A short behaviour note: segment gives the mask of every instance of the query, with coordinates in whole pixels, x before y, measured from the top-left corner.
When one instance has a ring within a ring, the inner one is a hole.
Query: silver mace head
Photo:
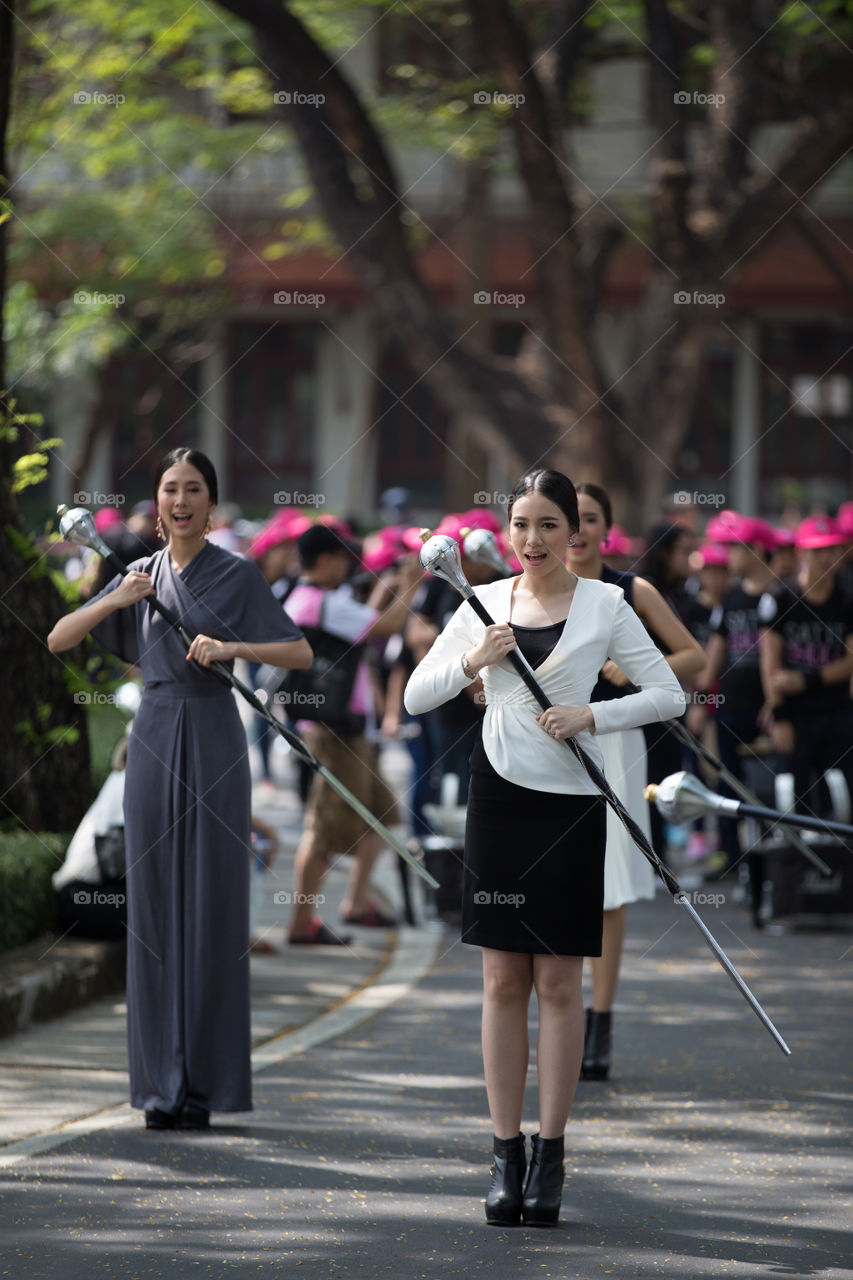
[[[64,504],[60,504],[57,509],[57,513],[60,518],[59,529],[63,539],[92,549],[102,556],[109,556],[110,552],[94,525],[94,519],[90,511],[82,507],[70,509]]]
[[[425,571],[443,579],[451,585],[466,599],[474,593],[462,571],[459,547],[456,541],[447,535],[433,535],[429,529],[421,529],[420,534],[423,544],[419,553],[420,562]]]
[[[484,564],[505,576],[509,576],[511,572],[500,552],[496,537],[491,530],[483,529],[461,529],[463,554],[478,563]]]
[[[665,777],[661,783],[648,785],[644,791],[645,798],[656,805],[658,810],[666,820],[676,825],[686,824],[708,813],[733,814],[739,810],[739,802],[715,794],[693,775],[684,770]]]

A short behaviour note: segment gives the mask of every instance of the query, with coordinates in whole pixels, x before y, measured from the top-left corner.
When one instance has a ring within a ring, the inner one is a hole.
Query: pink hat
[[[712,542],[719,544],[732,544],[736,543],[747,545],[756,543],[768,550],[774,550],[776,545],[774,531],[770,525],[759,518],[746,516],[732,511],[723,511],[709,522],[706,531],[706,537]]]
[[[732,510],[723,510],[709,520],[704,536],[710,541],[717,543],[728,543],[741,541],[736,531],[744,518],[740,514]]]
[[[711,543],[700,548],[699,555],[701,562],[701,567],[716,566],[727,567],[729,556],[727,546],[720,544]]]
[[[423,544],[420,534],[420,527],[416,526],[411,526],[403,529],[401,536],[401,540],[406,549],[411,552],[419,552]]]
[[[457,542],[461,542],[463,528],[470,527],[467,516],[460,513],[449,513],[443,517],[440,523],[433,531],[436,534],[442,534],[454,538]]]
[[[853,538],[853,502],[846,502],[840,506],[836,517],[838,526],[847,539]]]
[[[796,547],[803,549],[814,549],[841,545],[847,540],[834,519],[825,515],[816,515],[803,520],[798,527],[796,533]]]
[[[600,548],[602,555],[617,556],[626,556],[631,554],[631,539],[623,528],[614,524],[610,528],[601,543]]]
[[[795,534],[793,530],[787,527],[781,527],[773,529],[774,535],[775,549],[795,546]]]
[[[289,511],[282,511],[270,520],[254,537],[249,548],[249,556],[254,560],[259,560],[273,548],[289,541],[295,541],[313,524],[305,515],[293,514]]]
[[[324,514],[319,516],[316,523],[330,528],[341,537],[350,542],[357,541],[356,536],[349,523],[336,516],[329,514]]]
[[[107,506],[102,508],[97,511],[94,517],[95,528],[101,533],[110,528],[122,523],[122,517],[120,512],[116,508]]]
[[[485,529],[498,536],[506,526],[494,512],[484,507],[476,507],[462,514],[463,525],[471,529]]]
[[[742,542],[752,544],[756,543],[766,549],[771,551],[775,549],[776,545],[775,530],[765,521],[756,517],[744,517],[740,538]]]
[[[373,573],[378,574],[409,553],[402,539],[402,529],[397,526],[389,526],[369,535],[364,542],[361,559],[366,568]]]

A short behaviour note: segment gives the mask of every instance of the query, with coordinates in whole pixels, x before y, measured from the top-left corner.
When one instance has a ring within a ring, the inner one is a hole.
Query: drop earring
[[[158,514],[155,525],[155,531],[159,540],[163,542],[167,541],[165,532],[160,515]]]

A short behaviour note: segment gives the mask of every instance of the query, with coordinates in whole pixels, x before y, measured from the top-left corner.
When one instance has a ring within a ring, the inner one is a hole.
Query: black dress
[[[597,956],[601,954],[606,826],[606,809],[603,797],[541,791],[517,785],[500,776],[489,762],[479,734],[472,753],[464,857],[462,920],[462,940],[469,944],[518,953]],[[560,638],[564,623],[531,629],[512,624],[519,649],[533,668],[542,663]]]

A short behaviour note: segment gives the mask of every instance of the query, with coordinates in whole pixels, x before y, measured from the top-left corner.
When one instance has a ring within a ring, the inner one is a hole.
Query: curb
[[[23,1032],[34,1024],[50,1020],[106,996],[123,992],[125,979],[126,948],[124,939],[97,941],[62,937],[51,941],[50,935],[0,955],[0,1038]]]
[[[252,1049],[252,1074],[305,1052],[315,1045],[343,1034],[403,998],[430,970],[446,947],[446,935],[439,931],[421,928],[401,928],[396,933],[394,945],[384,965],[346,998],[307,1023],[259,1042]],[[0,1168],[11,1167],[32,1156],[44,1153],[82,1136],[139,1123],[139,1112],[122,1103],[66,1123],[50,1130],[15,1141],[0,1149]],[[227,1133],[227,1124],[220,1131]]]

